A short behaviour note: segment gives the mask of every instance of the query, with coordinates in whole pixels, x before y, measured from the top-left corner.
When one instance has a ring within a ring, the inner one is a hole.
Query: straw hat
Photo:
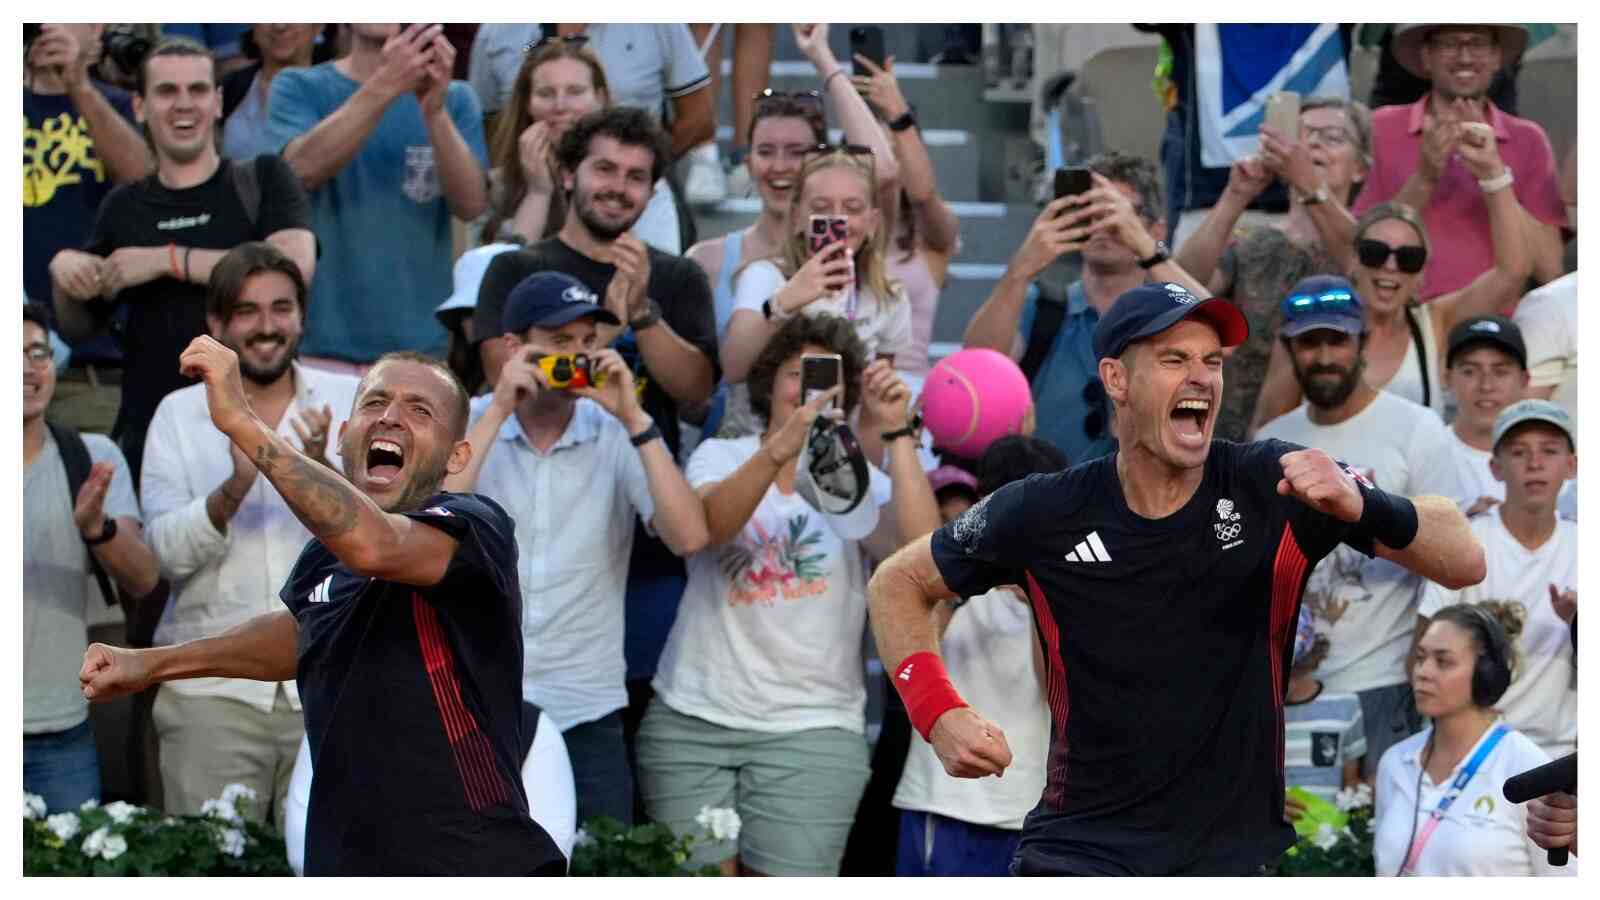
[[[1423,69],[1421,50],[1423,43],[1434,28],[1447,27],[1448,23],[1411,23],[1396,25],[1391,49],[1400,65],[1412,74],[1425,80],[1431,76]],[[1502,66],[1512,66],[1521,56],[1527,47],[1529,35],[1526,26],[1521,24],[1469,23],[1475,27],[1488,27],[1496,32],[1503,56]]]

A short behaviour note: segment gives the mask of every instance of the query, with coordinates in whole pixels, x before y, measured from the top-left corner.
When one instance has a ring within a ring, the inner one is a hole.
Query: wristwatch
[[[105,518],[102,533],[98,538],[92,539],[85,537],[82,538],[85,545],[91,547],[104,544],[114,539],[117,533],[117,521],[109,516]]]
[[[649,427],[637,435],[630,436],[630,443],[635,447],[641,447],[653,440],[662,437],[662,432],[657,423],[652,421]]]
[[[890,131],[897,132],[902,132],[912,127],[917,124],[913,111],[909,109],[898,117],[886,123]]]
[[[1319,184],[1318,188],[1313,193],[1307,194],[1299,194],[1300,202],[1306,205],[1316,205],[1328,201],[1330,197],[1326,184]]]
[[[1138,266],[1143,269],[1149,269],[1170,259],[1170,251],[1164,241],[1156,240],[1152,255],[1138,261]]]
[[[881,440],[886,445],[902,437],[910,437],[916,440],[923,425],[922,416],[918,413],[912,417],[911,421],[904,427],[900,429],[880,433]]]
[[[628,323],[632,330],[636,332],[644,330],[655,325],[661,321],[662,313],[660,306],[655,300],[648,299],[646,312],[637,318],[630,319]]]

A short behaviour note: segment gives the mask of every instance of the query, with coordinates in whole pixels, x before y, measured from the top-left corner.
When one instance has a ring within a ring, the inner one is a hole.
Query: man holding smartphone
[[[1169,257],[1158,172],[1152,162],[1113,151],[1090,161],[1085,169],[1058,171],[1056,199],[1044,208],[999,282],[966,328],[963,345],[997,350],[1020,362],[1032,385],[1038,425],[1036,434],[1062,449],[1074,463],[1102,456],[1116,447],[1104,392],[1100,387],[1091,339],[1096,324],[1120,294],[1151,279],[1181,283],[1200,298],[1211,296]],[[1055,263],[1073,252],[1081,255],[1082,277],[1066,285]]]
[[[563,732],[573,766],[579,824],[599,814],[630,824],[633,810],[633,776],[625,750],[621,711],[628,705],[624,643],[626,560],[633,549],[637,521],[679,558],[703,549],[708,539],[703,507],[677,466],[654,419],[641,408],[632,374],[619,353],[600,344],[598,330],[620,322],[579,279],[547,270],[525,277],[507,296],[501,326],[490,338],[507,358],[499,370],[493,395],[474,400],[468,437],[474,452],[465,470],[445,480],[446,490],[482,493],[501,504],[514,521],[522,589],[523,699],[542,709]],[[550,372],[561,368],[574,375],[574,357],[588,356],[590,386],[554,388]],[[543,364],[565,356],[566,367]]]

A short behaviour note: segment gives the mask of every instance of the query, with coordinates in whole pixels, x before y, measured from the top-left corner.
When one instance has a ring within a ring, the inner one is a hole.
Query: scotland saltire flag
[[[1338,24],[1212,24],[1200,23],[1195,26],[1197,93],[1201,142],[1201,163],[1207,167],[1227,167],[1235,160],[1257,152],[1266,97],[1280,90],[1298,92],[1303,98],[1314,96],[1349,97],[1349,78]]]

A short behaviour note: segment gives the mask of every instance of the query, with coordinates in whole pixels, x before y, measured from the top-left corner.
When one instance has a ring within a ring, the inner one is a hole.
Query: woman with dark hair
[[[479,234],[479,242],[532,243],[555,235],[564,224],[570,203],[562,183],[555,149],[561,138],[583,115],[613,105],[605,70],[597,54],[587,46],[587,36],[581,34],[542,39],[529,46],[514,82],[509,102],[499,117],[490,150],[491,170],[490,209]],[[647,209],[632,229],[645,243],[674,255],[681,250],[670,189],[664,179],[656,182]]]
[[[254,62],[223,77],[218,86],[223,96],[222,155],[227,159],[248,160],[265,153],[277,153],[282,148],[273,145],[267,134],[267,102],[270,95],[270,86],[277,73],[287,68],[309,66],[325,61],[329,55],[317,58],[317,37],[325,33],[326,26],[321,24],[255,24],[240,39],[242,54]]]
[[[797,464],[819,414],[834,418],[864,403],[889,428],[906,429],[910,393],[886,362],[867,364],[865,350],[850,323],[834,316],[794,317],[769,341],[749,371],[752,405],[765,426],[756,434],[701,442],[687,465],[687,478],[704,502],[712,546],[688,560],[688,584],[652,684],[656,693],[642,721],[637,744],[639,783],[647,814],[681,833],[696,830],[695,819],[704,807],[734,806],[743,821],[737,840],[698,843],[694,864],[721,864],[725,874],[837,875],[852,819],[869,773],[864,717],[866,698],[861,650],[865,624],[866,554],[880,559],[939,524],[937,507],[908,429],[890,441],[888,478],[868,463],[870,486],[848,518],[819,511],[803,498]],[[804,404],[800,385],[803,354],[839,354],[844,382]]]
[[[1507,778],[1551,761],[1531,739],[1501,721],[1495,706],[1505,692],[1517,663],[1514,643],[1522,628],[1522,613],[1511,604],[1457,604],[1438,610],[1417,642],[1412,659],[1411,682],[1419,712],[1431,719],[1433,726],[1386,750],[1379,765],[1375,789],[1374,856],[1378,875],[1577,875],[1576,860],[1562,869],[1548,865],[1546,854],[1525,835],[1525,807],[1505,801],[1502,791]]]

